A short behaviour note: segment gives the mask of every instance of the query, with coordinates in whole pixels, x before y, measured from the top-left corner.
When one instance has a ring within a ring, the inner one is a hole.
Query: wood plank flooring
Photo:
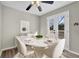
[[[2,52],[1,58],[13,58],[18,52],[17,48],[13,48],[13,49],[6,50]],[[30,50],[30,49],[29,48],[29,50]]]
[[[11,58],[15,56],[13,55],[16,55],[18,51],[17,48],[12,48],[14,49],[10,49],[2,52],[1,58]]]
[[[17,48],[13,48],[13,49],[6,50],[2,52],[1,58],[13,58],[18,52]],[[30,50],[30,49],[29,48],[29,50]]]
[[[18,52],[17,48],[13,48],[13,49],[6,50],[2,52],[1,58],[13,58]],[[75,58],[73,57],[78,58],[79,58],[79,56],[76,55],[71,53],[64,50],[63,55],[64,56],[67,58]]]

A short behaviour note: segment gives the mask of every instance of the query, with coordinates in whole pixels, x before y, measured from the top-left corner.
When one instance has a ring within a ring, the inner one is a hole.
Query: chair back
[[[17,39],[17,44],[18,52],[25,56],[27,52],[27,49],[25,44],[19,39]]]
[[[65,43],[65,39],[61,39],[55,47],[53,53],[52,57],[57,58],[59,58],[62,54],[64,49]]]
[[[35,31],[34,36],[38,35],[38,32],[36,32]]]

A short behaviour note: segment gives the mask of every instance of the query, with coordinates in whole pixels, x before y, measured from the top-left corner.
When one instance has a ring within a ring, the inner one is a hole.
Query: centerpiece
[[[44,38],[42,37],[44,36],[39,34],[34,37],[41,39],[39,38]]]

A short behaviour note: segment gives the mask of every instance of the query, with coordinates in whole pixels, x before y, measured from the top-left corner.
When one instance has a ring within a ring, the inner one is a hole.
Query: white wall
[[[46,14],[41,16],[40,21],[41,19],[40,23],[41,29],[40,30],[42,34],[46,35],[47,33],[47,17],[53,15],[63,12],[67,10],[69,10],[69,34],[70,38],[69,36],[70,39],[69,40],[70,50],[74,51],[79,53],[79,26],[75,27],[77,26],[74,26],[74,22],[76,21],[79,22],[79,2],[75,2],[71,4],[61,8],[55,10]],[[75,19],[76,19],[76,20],[75,21]]]
[[[3,15],[3,25],[2,23],[3,27],[2,25],[3,29],[3,33],[2,46],[3,50],[5,48],[7,48],[15,46],[15,36],[19,34],[20,26],[20,20],[24,20],[29,21],[30,25],[30,30],[32,33],[36,33],[34,32],[39,31],[38,27],[39,25],[38,24],[39,20],[38,22],[38,16],[33,15],[26,12],[24,13],[25,12],[21,12],[17,10],[4,6],[2,6],[3,12],[2,10],[3,14],[2,17]]]
[[[2,37],[1,33],[2,35],[1,30],[2,28],[1,27],[2,15],[1,10],[2,12],[1,3],[0,5],[0,51],[1,49],[1,43]]]

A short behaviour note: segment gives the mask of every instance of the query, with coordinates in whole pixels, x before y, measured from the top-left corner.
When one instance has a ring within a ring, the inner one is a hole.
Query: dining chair
[[[53,51],[52,56],[53,58],[57,58],[61,57],[64,49],[65,43],[65,39],[61,39],[55,47]]]
[[[38,32],[36,32],[35,31],[34,36],[38,35]]]
[[[34,51],[33,50],[31,51],[27,51],[27,48],[25,44],[19,39],[17,39],[17,43],[18,53],[20,53],[22,56],[30,58],[30,57],[34,57]]]
[[[47,50],[46,49],[44,53],[45,53],[43,57],[44,58],[48,58],[46,57],[51,58],[60,58],[62,55],[64,49],[65,43],[65,39],[61,39],[57,44],[53,46],[54,45],[50,46]]]
[[[53,53],[52,57],[55,58],[57,58],[61,57],[64,49],[65,43],[65,39],[61,39],[57,45],[56,46],[53,52]]]

